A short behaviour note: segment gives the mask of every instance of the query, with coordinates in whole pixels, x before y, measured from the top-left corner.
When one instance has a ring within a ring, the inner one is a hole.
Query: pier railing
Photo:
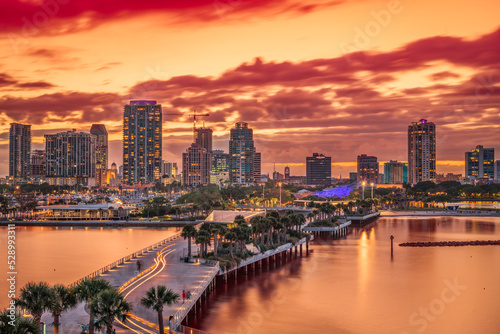
[[[151,245],[133,253],[119,259],[97,270],[82,278],[81,278],[74,282],[68,285],[68,287],[73,287],[79,284],[81,281],[97,277],[106,272],[117,267],[117,266],[122,264],[133,259],[138,258],[138,256],[142,255],[157,248],[166,244],[180,237],[181,232],[177,232],[171,236]],[[141,275],[145,273],[142,271]],[[151,271],[151,268],[147,269]]]
[[[220,269],[217,261],[217,265],[213,267],[191,294],[191,298],[186,300],[175,314],[170,322],[171,329],[179,331],[181,323],[189,312],[198,299],[219,272]]]
[[[261,260],[265,258],[269,257],[284,251],[299,245],[305,243],[307,239],[308,238],[304,237],[296,243],[295,244],[291,243],[288,243],[280,246],[275,249],[266,251],[265,253],[261,253],[241,261],[239,265],[236,267],[228,270],[222,271],[221,269],[221,274],[232,271],[245,266]]]
[[[351,225],[351,221],[347,221],[337,226],[332,227],[328,227],[324,226],[323,227],[319,226],[308,226],[303,228],[304,231],[309,232],[320,232],[324,231],[333,232],[337,231],[350,225]]]

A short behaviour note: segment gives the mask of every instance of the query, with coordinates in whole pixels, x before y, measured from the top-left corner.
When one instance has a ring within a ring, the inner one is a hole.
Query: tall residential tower
[[[108,134],[106,128],[104,124],[92,124],[90,131],[90,133],[96,137],[96,145],[95,149],[96,163],[96,186],[102,187],[106,182],[107,177],[108,159]]]
[[[124,106],[123,141],[123,181],[126,183],[139,183],[154,182],[160,180],[161,176],[162,146],[162,109],[161,105],[152,100],[135,100]]]
[[[480,145],[473,149],[469,151],[465,152],[465,176],[471,179],[479,179],[483,178],[488,179],[493,179],[495,171],[494,166],[494,148],[485,148]]]
[[[249,184],[254,183],[255,176],[254,173],[254,153],[255,151],[253,137],[253,130],[249,128],[247,123],[239,122],[230,130],[229,152],[230,164],[229,177],[231,183],[244,184]]]
[[[436,129],[435,124],[424,119],[419,120],[421,121],[411,123],[408,127],[408,182],[412,185],[422,181],[436,181]]]
[[[9,177],[15,181],[26,180],[30,178],[30,166],[31,144],[31,125],[27,125],[15,123],[10,123],[9,142]]]

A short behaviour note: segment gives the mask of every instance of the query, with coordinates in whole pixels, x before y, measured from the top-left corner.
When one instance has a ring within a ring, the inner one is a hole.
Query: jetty
[[[427,242],[410,242],[400,243],[399,246],[404,247],[447,247],[454,246],[452,247],[461,246],[481,246],[496,245],[500,245],[500,240],[477,240],[475,241],[449,241]]]

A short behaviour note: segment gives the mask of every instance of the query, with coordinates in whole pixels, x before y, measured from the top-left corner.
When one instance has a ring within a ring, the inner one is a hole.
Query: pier
[[[348,232],[348,228],[351,224],[350,220],[343,223],[338,226],[332,227],[323,227],[325,226],[317,227],[313,227],[307,226],[302,228],[302,230],[306,232],[310,232],[317,236],[326,235],[330,235],[334,237],[335,238],[340,238],[346,236]]]

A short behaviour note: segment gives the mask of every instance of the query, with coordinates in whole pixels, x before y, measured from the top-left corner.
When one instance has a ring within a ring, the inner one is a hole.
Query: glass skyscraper
[[[92,124],[90,131],[90,133],[96,137],[96,146],[95,150],[96,162],[96,184],[101,188],[106,182],[106,178],[108,163],[108,134],[106,128],[104,124]]]
[[[306,157],[306,181],[307,185],[331,185],[331,158],[319,153],[313,153],[313,157]]]
[[[465,176],[469,178],[480,179],[480,178],[493,179],[495,174],[494,163],[494,148],[484,148],[483,146],[479,145],[470,151],[465,152]]]
[[[27,180],[30,176],[30,166],[31,144],[31,125],[27,125],[15,123],[10,123],[9,142],[9,177],[14,180]]]
[[[126,183],[140,183],[155,182],[161,179],[162,145],[162,109],[161,105],[152,100],[135,100],[124,106],[123,137],[123,181]]]

